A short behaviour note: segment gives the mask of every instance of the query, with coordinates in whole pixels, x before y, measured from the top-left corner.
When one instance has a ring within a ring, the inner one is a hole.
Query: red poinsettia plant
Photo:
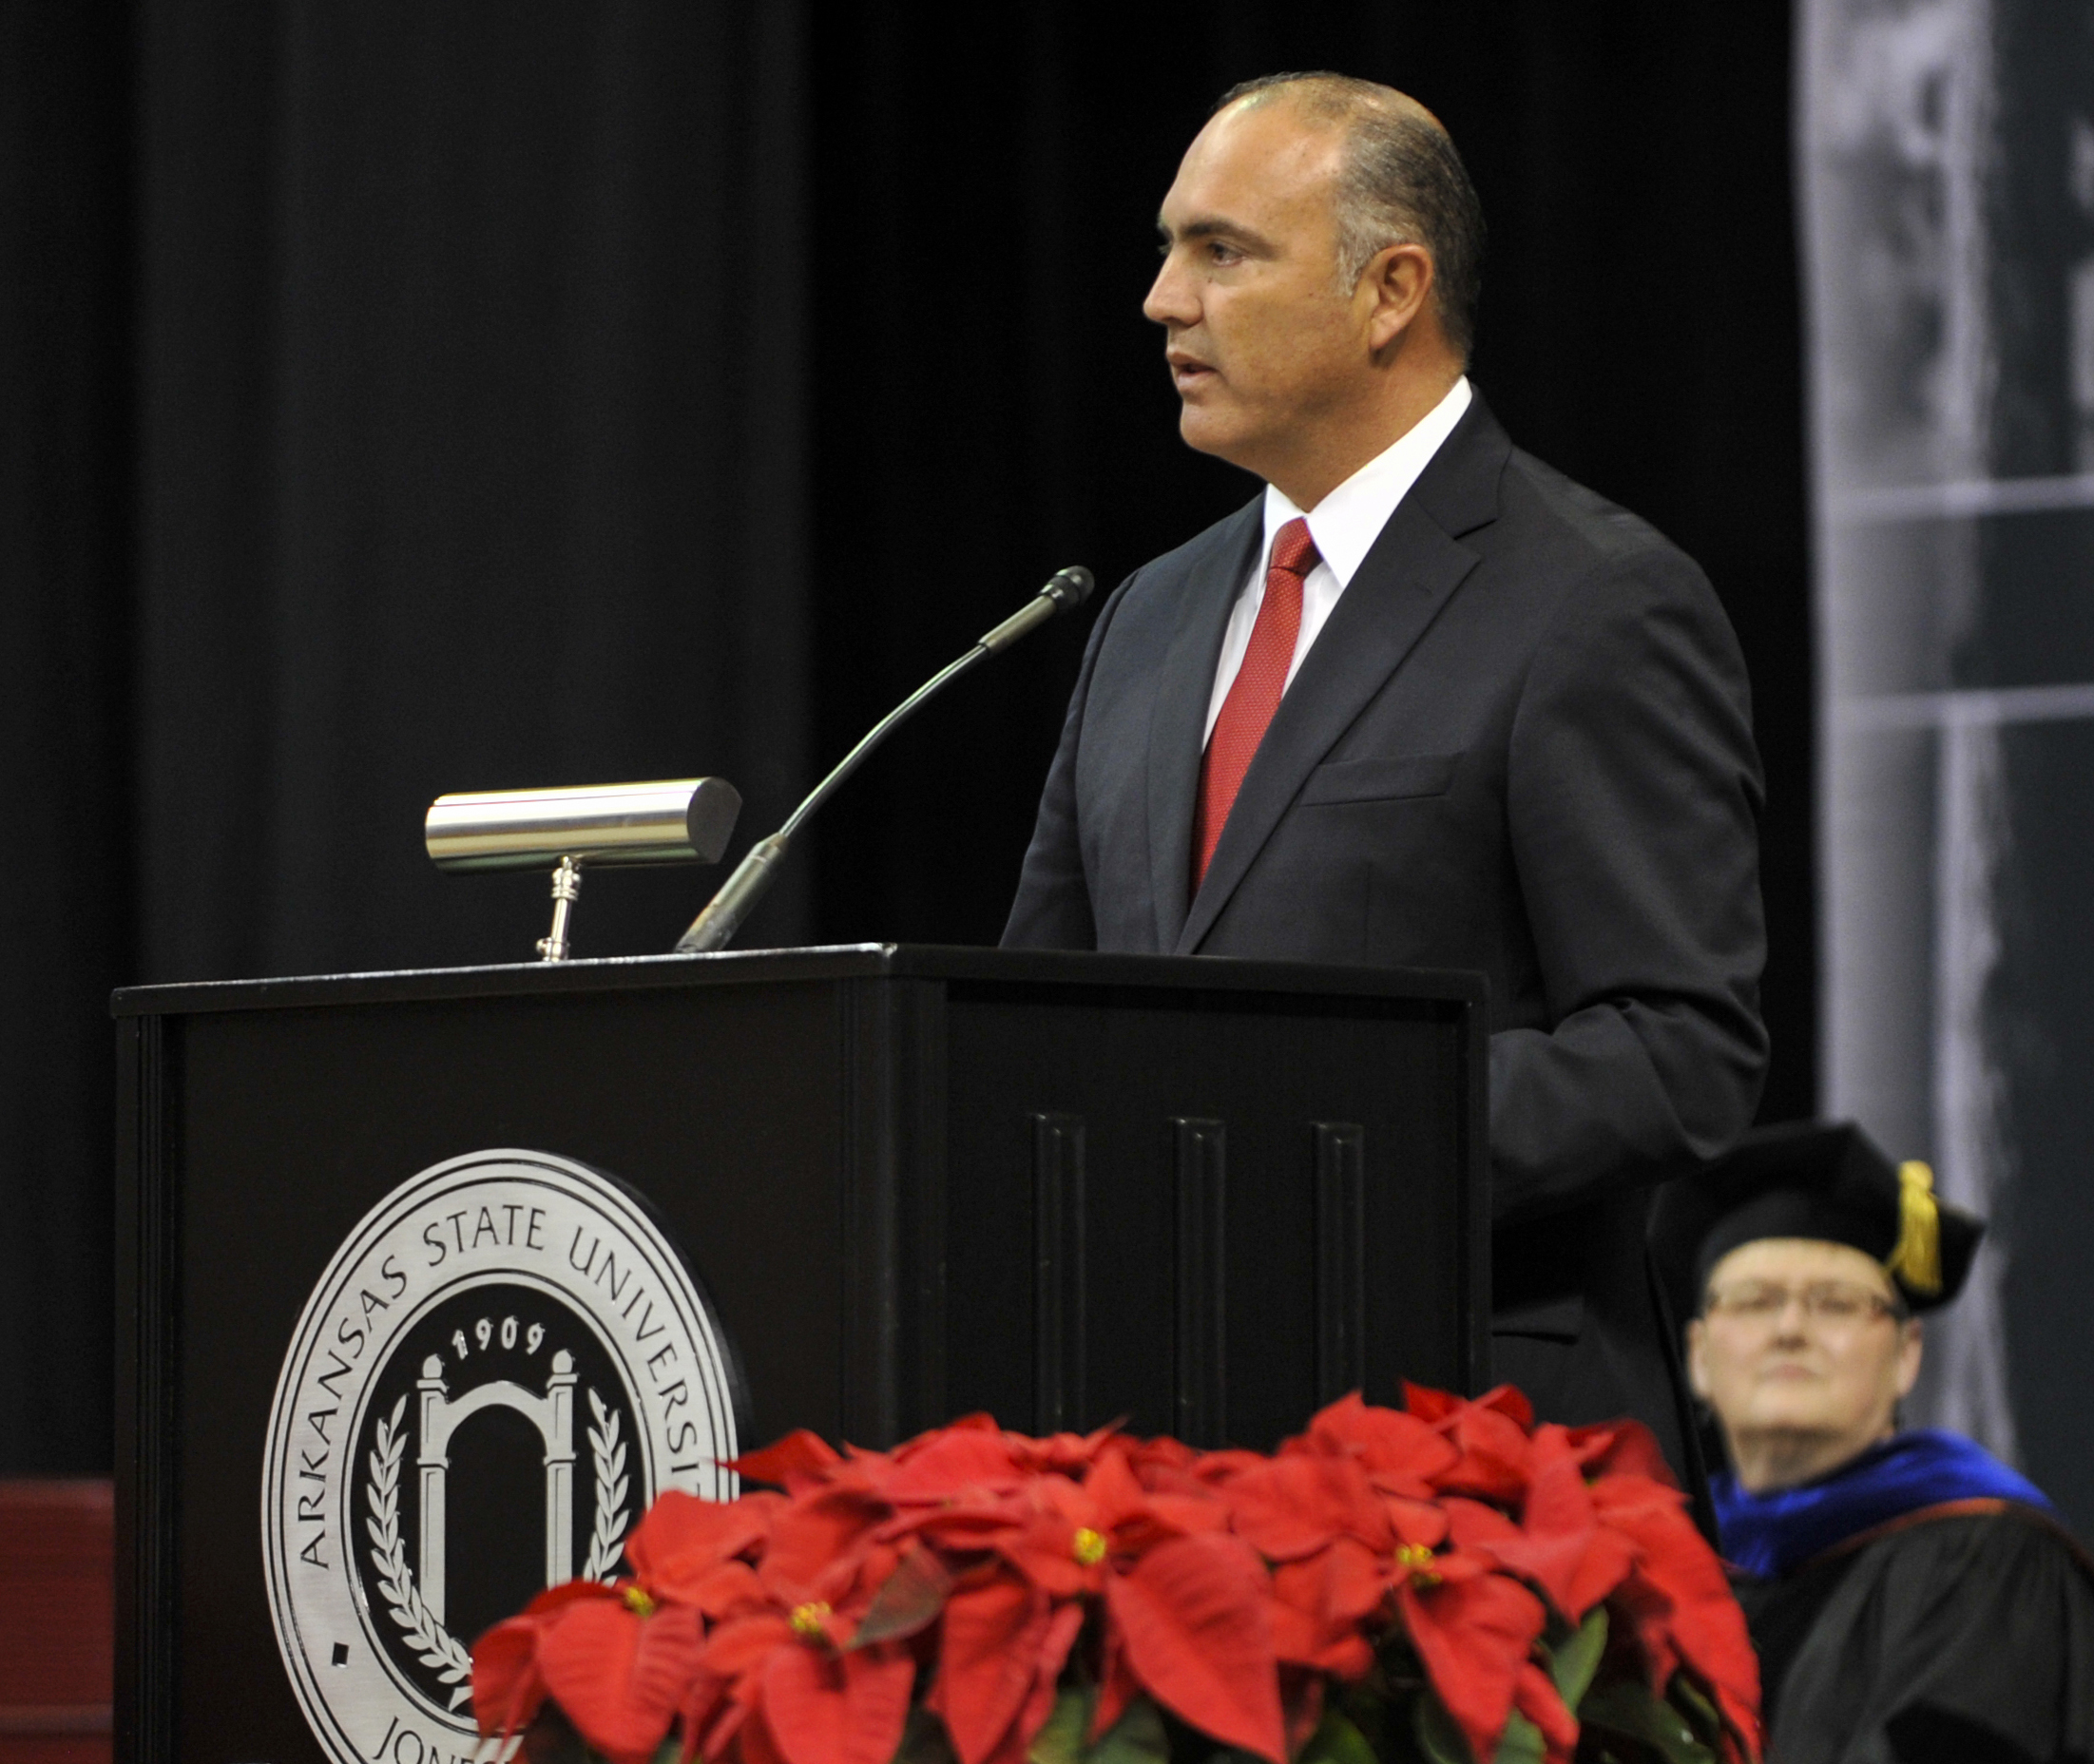
[[[482,1732],[548,1759],[580,1747],[622,1764],[1189,1764],[1228,1754],[1232,1764],[1567,1764],[1570,1759],[1752,1764],[1758,1752],[1758,1668],[1739,1608],[1648,1432],[1637,1424],[1535,1427],[1527,1401],[1508,1387],[1473,1401],[1411,1386],[1405,1411],[1342,1399],[1271,1455],[1100,1433],[1033,1439],[974,1416],[886,1451],[837,1451],[803,1431],[735,1464],[759,1489],[722,1505],[664,1492],[625,1542],[630,1579],[557,1586],[483,1637],[473,1651],[473,1702]]]

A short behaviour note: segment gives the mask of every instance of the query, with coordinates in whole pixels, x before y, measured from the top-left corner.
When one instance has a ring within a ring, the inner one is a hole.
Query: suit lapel
[[[1479,396],[1385,526],[1283,696],[1243,781],[1201,888],[1173,939],[1160,939],[1159,947],[1184,955],[1197,949],[1314,769],[1376,696],[1478,559],[1454,537],[1494,517],[1497,481],[1511,446]],[[1190,791],[1197,786],[1200,732],[1196,723],[1179,848],[1179,899],[1189,876]],[[1202,712],[1219,653],[1219,624],[1200,692]],[[1152,777],[1160,751],[1152,735]],[[1162,922],[1165,898],[1159,888],[1159,915]],[[1152,793],[1152,841],[1157,827]]]
[[[1151,885],[1156,915],[1157,950],[1172,950],[1185,922],[1190,886],[1190,844],[1203,744],[1203,727],[1223,639],[1232,608],[1263,537],[1262,495],[1221,528],[1207,561],[1188,566],[1192,579],[1183,596],[1179,620],[1161,672],[1150,721],[1147,764],[1147,819]]]

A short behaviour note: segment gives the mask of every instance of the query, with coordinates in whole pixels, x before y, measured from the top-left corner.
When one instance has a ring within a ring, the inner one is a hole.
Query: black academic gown
[[[1761,1659],[1768,1764],[2008,1764],[2094,1759],[2094,1568],[2051,1520],[2012,1502],[1973,1500],[1922,1510],[1856,1539],[1777,1580],[1741,1582],[1738,1590]]]

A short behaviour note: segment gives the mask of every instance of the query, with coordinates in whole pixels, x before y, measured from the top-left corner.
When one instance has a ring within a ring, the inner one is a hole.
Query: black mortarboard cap
[[[1770,1237],[1816,1238],[1847,1244],[1881,1263],[1913,1312],[1933,1310],[1956,1297],[1965,1281],[1986,1223],[1971,1214],[1940,1202],[1932,1191],[1932,1172],[1921,1161],[1894,1162],[1854,1123],[1799,1122],[1753,1131],[1725,1158],[1661,1187],[1652,1212],[1651,1241],[1678,1315],[1697,1314],[1709,1272],[1727,1253],[1748,1242]]]

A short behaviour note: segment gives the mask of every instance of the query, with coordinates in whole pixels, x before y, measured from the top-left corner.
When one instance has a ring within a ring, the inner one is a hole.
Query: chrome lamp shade
[[[432,803],[425,819],[425,844],[432,861],[446,871],[543,869],[567,858],[592,868],[657,863],[717,863],[729,842],[742,801],[737,790],[723,778],[704,777],[568,788],[450,794]]]

